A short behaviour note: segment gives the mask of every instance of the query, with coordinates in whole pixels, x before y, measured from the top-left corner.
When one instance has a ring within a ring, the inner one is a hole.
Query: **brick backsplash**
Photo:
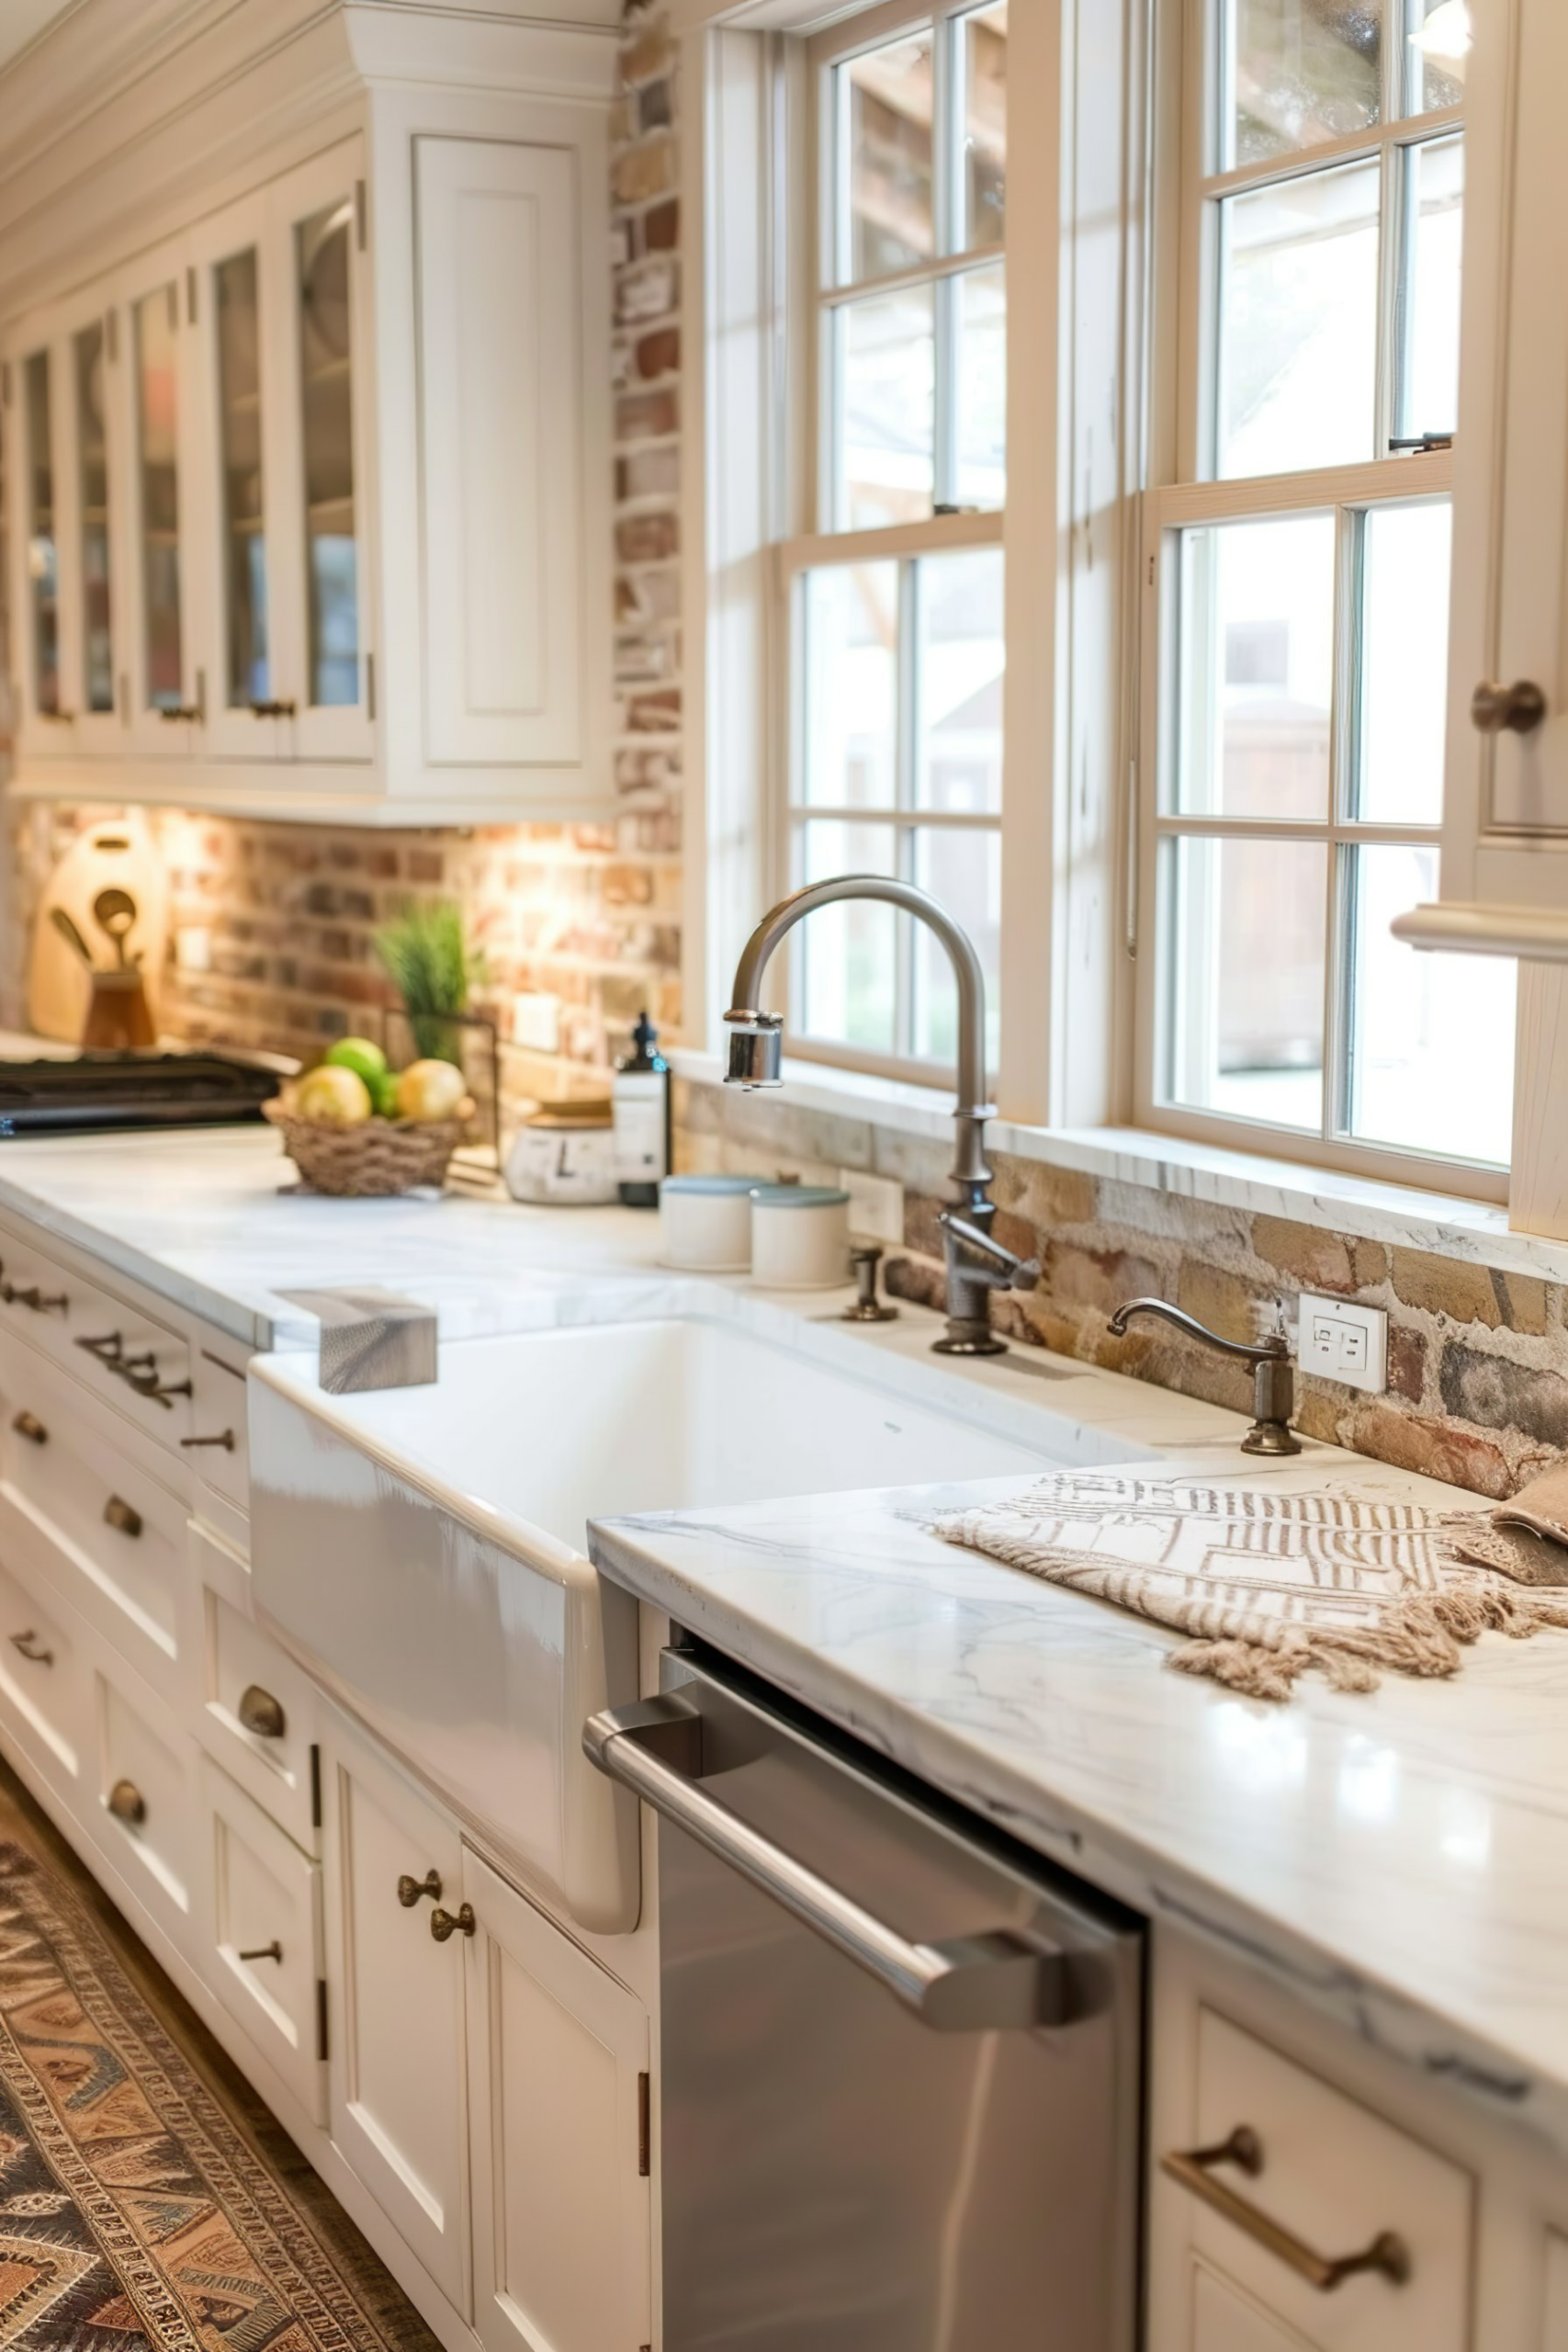
[[[1159,1326],[1112,1337],[1108,1317],[1121,1300],[1147,1292],[1165,1296],[1232,1339],[1254,1337],[1256,1311],[1282,1300],[1292,1323],[1305,1288],[1383,1307],[1389,1314],[1389,1392],[1379,1398],[1306,1374],[1300,1374],[1298,1424],[1307,1434],[1500,1498],[1568,1450],[1568,1295],[1562,1286],[1460,1261],[996,1153],[997,1238],[1020,1254],[1042,1259],[1042,1280],[1034,1292],[997,1295],[993,1320],[1008,1336],[1242,1410],[1251,1409],[1248,1373]],[[886,1287],[893,1295],[940,1306],[943,1282],[935,1211],[947,1197],[951,1148],[878,1127],[870,1118],[801,1111],[784,1096],[733,1094],[713,1085],[681,1082],[677,1091],[677,1161],[688,1170],[748,1170],[821,1181],[851,1169],[895,1179],[904,1187],[904,1248],[888,1251]]]
[[[680,1025],[682,696],[679,594],[679,279],[673,45],[658,11],[628,10],[622,47],[623,87],[612,121],[612,262],[615,280],[614,616],[616,811],[604,824],[388,832],[156,812],[149,819],[171,876],[171,929],[207,933],[206,969],[172,958],[160,978],[160,1025],[175,1038],[272,1048],[310,1057],[333,1036],[376,1024],[389,994],[371,951],[373,929],[408,898],[451,896],[463,901],[490,970],[483,1004],[502,1032],[505,1089],[513,1099],[598,1090],[645,1004],[666,1035]],[[39,898],[52,866],[82,823],[115,811],[18,804],[8,817],[11,918],[0,945],[0,1022],[24,1023],[26,953]],[[552,1053],[516,1041],[555,1026],[559,1045]]]

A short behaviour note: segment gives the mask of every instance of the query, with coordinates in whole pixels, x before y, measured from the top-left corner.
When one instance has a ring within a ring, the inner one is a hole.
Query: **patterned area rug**
[[[103,1917],[103,1899],[6,1774],[0,1776],[0,2347],[41,2352],[437,2352],[434,2339],[349,2223],[144,1954],[138,1959],[124,1928]]]

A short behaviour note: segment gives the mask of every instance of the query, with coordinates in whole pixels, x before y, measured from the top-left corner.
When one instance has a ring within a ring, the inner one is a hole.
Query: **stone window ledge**
[[[1048,1129],[998,1120],[987,1130],[991,1150],[1099,1178],[1266,1216],[1558,1283],[1568,1283],[1568,1244],[1511,1230],[1504,1206],[1128,1127]],[[952,1134],[952,1109],[947,1092],[785,1057],[785,1099],[804,1112],[816,1112],[924,1138],[945,1141]],[[695,1085],[718,1086],[724,1074],[719,1056],[677,1047],[671,1057],[677,1076]]]

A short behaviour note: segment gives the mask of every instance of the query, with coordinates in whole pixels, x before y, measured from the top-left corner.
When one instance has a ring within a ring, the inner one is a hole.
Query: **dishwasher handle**
[[[1025,2030],[1062,2024],[1067,2016],[1065,1956],[1039,1950],[1007,1929],[923,1944],[908,1939],[759,1832],[697,1785],[702,1770],[702,1717],[679,1695],[666,1695],[594,1714],[583,1730],[584,1751],[599,1770],[618,1781],[882,1984],[931,2030],[949,2031]]]

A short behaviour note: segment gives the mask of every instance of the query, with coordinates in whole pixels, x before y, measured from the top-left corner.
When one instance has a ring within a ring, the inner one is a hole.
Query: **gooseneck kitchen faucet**
[[[958,1000],[957,1093],[953,1205],[939,1214],[946,1259],[946,1334],[932,1343],[938,1353],[968,1356],[1005,1352],[1006,1344],[989,1327],[989,1293],[995,1289],[1032,1289],[1041,1277],[1039,1261],[1020,1259],[992,1238],[990,1229],[997,1212],[990,1193],[993,1172],[986,1158],[985,1127],[995,1108],[986,1100],[984,974],[975,946],[965,932],[933,897],[912,884],[879,876],[850,875],[807,885],[776,904],[757,926],[741,953],[735,977],[732,1009],[723,1016],[730,1033],[726,1082],[754,1090],[782,1085],[783,1015],[761,1010],[764,972],[774,950],[795,924],[820,907],[846,900],[885,901],[923,922],[942,942],[953,967]]]

